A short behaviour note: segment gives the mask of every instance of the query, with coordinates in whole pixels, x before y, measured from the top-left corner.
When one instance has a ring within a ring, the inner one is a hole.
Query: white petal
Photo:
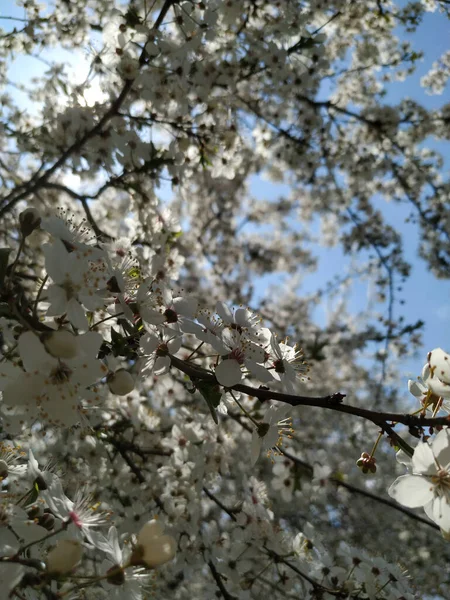
[[[401,464],[403,464],[409,468],[412,468],[412,458],[404,451],[400,449],[397,453],[396,456],[397,461]]]
[[[243,327],[249,327],[251,324],[251,318],[253,313],[248,310],[248,309],[243,308],[239,308],[235,311],[234,318],[235,322],[239,325]]]
[[[418,398],[420,398],[427,393],[427,389],[424,385],[417,381],[413,380],[409,380],[408,382],[408,386],[409,392],[413,395]]]
[[[233,321],[233,315],[230,309],[224,303],[219,301],[220,302],[217,302],[215,310],[224,323],[232,323]]]
[[[258,363],[264,363],[264,350],[259,346],[253,343],[252,343],[245,346],[245,357]]]
[[[176,354],[180,349],[182,345],[182,337],[178,336],[177,336],[167,341],[167,345],[168,349],[171,354]]]
[[[388,491],[389,495],[401,504],[407,507],[414,508],[423,506],[431,501],[434,496],[434,485],[425,478],[419,475],[405,475],[398,478],[390,487]]]
[[[431,447],[428,443],[424,442],[419,442],[415,449],[414,454],[412,458],[412,465],[414,473],[418,473],[431,475],[436,473],[436,468],[435,464],[434,455]]]
[[[269,383],[267,382],[273,381],[273,377],[270,371],[269,372],[266,368],[252,360],[245,360],[245,366],[248,368],[252,375],[256,377],[260,381],[264,383]]]
[[[101,297],[94,293],[88,294],[90,293],[83,293],[81,292],[77,295],[80,301],[88,310],[92,312],[101,308],[104,306],[104,302]]]
[[[50,316],[60,315],[66,312],[67,304],[67,295],[65,290],[57,285],[51,285],[47,291],[47,298],[51,305],[47,311],[47,315]]]
[[[88,332],[84,334],[77,337],[78,345],[79,348],[82,353],[93,358],[95,358],[98,352],[103,341],[102,337],[99,333],[95,332]]]
[[[79,303],[75,298],[71,298],[67,305],[67,316],[70,321],[77,329],[86,330],[90,327],[84,310]]]
[[[436,396],[440,396],[446,399],[450,399],[450,384],[442,381],[436,377],[431,378],[427,378],[426,382],[429,387]]]
[[[190,333],[195,335],[199,337],[199,335],[203,334],[203,330],[201,326],[188,319],[187,319],[183,321],[183,331],[186,333]]]
[[[153,370],[155,374],[156,375],[160,375],[164,374],[168,372],[171,364],[170,358],[169,356],[166,356],[162,357],[157,357],[154,364]]]
[[[159,311],[160,310],[153,309],[146,307],[140,307],[140,315],[143,320],[148,323],[154,325],[163,324],[166,320],[166,316]]]
[[[186,298],[178,297],[173,300],[173,306],[176,313],[182,315],[186,317],[194,317],[195,313],[197,310],[198,304],[197,300],[191,297]]]
[[[447,531],[450,529],[450,506],[449,502],[450,500],[449,496],[445,495],[440,497],[436,497],[425,507],[425,511],[428,517],[432,520],[443,529]]]
[[[231,359],[222,361],[215,369],[215,374],[217,379],[220,384],[226,387],[231,387],[239,383],[242,379],[242,373],[241,368],[239,364],[236,360]]]
[[[140,342],[140,346],[143,351],[147,354],[151,354],[156,351],[156,350],[161,343],[161,341],[159,337],[154,336],[150,334],[146,334],[141,338]]]
[[[432,442],[431,446],[435,457],[438,462],[441,466],[446,467],[450,462],[450,431],[446,428],[440,431],[436,436]]]
[[[40,369],[45,365],[58,365],[57,360],[52,357],[46,352],[44,347],[36,335],[31,332],[25,332],[20,337],[18,342],[19,350],[25,369],[29,372]]]
[[[11,384],[15,382],[18,378],[23,376],[24,372],[21,368],[9,362],[0,363],[0,391],[4,390]]]
[[[65,278],[68,253],[63,243],[59,239],[55,239],[52,245],[48,244],[44,244],[42,248],[45,258],[45,264],[47,272],[54,282],[58,284],[63,282]]]

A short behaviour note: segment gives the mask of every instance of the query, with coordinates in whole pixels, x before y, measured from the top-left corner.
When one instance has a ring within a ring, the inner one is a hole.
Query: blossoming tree
[[[388,86],[413,72],[421,51],[403,40],[402,31],[414,32],[428,10],[449,18],[448,1],[342,0],[63,0],[44,6],[33,0],[19,0],[0,16],[0,236],[0,578],[2,598],[59,600],[84,599],[204,598],[253,599],[269,593],[275,598],[390,600],[449,597],[450,481],[450,356],[447,336],[418,363],[423,373],[407,387],[398,373],[398,360],[419,348],[421,322],[405,324],[397,291],[411,270],[403,254],[401,231],[386,223],[379,198],[400,201],[419,232],[420,254],[438,279],[450,277],[449,183],[443,177],[441,156],[428,145],[430,137],[450,138],[450,103],[430,111],[408,97],[393,106],[383,100]],[[301,293],[301,276],[317,267],[317,244],[329,247],[350,266],[315,292]],[[346,301],[354,280],[372,283],[378,303],[355,315]],[[422,81],[431,93],[442,93],[450,72],[447,52]],[[21,55],[44,67],[36,77],[14,80],[15,58]],[[251,187],[257,176],[273,179],[284,193],[268,202]],[[314,317],[315,307],[331,298],[336,307],[321,326]],[[77,57],[83,51],[86,71],[72,74],[79,61],[60,62],[64,52]],[[269,274],[276,283],[263,294],[261,277]]]

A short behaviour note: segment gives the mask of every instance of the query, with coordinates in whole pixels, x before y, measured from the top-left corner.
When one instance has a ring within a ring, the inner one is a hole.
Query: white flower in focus
[[[450,414],[450,355],[445,352],[441,349],[435,349],[428,354],[428,363],[424,365],[421,376],[416,380],[408,380],[408,388],[410,393],[418,399],[424,408],[436,414],[439,410],[443,410]]]
[[[57,475],[51,471],[51,464],[41,469],[38,462],[35,457],[31,449],[29,451],[29,458],[27,468],[27,472],[28,478],[32,481],[33,489],[43,490],[48,488],[55,479],[57,479]]]
[[[148,283],[148,281],[142,283],[137,293],[136,299],[142,319],[148,324],[157,326],[165,324],[170,328],[176,331],[184,331],[186,327],[190,328],[198,306],[197,300],[191,297],[174,296],[172,291],[168,288],[160,284]]]
[[[278,343],[276,337],[273,333],[270,341],[271,351],[269,360],[272,364],[272,368],[271,372],[274,379],[280,382],[282,389],[288,393],[294,394],[296,391],[296,385],[297,380],[306,381],[305,375],[309,369],[303,358],[303,352],[295,347],[288,346],[286,343]]]
[[[419,442],[414,452],[411,463],[413,473],[399,477],[390,487],[388,491],[389,495],[402,505],[412,508],[423,507],[427,516],[445,531],[450,530],[450,431],[446,428],[438,433],[430,445],[428,442]]]
[[[292,426],[292,419],[285,416],[291,407],[284,405],[277,407],[273,404],[267,411],[262,422],[255,428],[252,434],[251,451],[251,462],[253,466],[256,463],[262,450],[270,454],[275,446],[281,446],[283,436],[289,437],[293,431]]]
[[[168,372],[171,363],[169,354],[175,354],[180,350],[182,343],[182,339],[177,333],[170,330],[165,330],[162,334],[151,333],[145,334],[140,341],[140,346],[144,356],[141,362],[141,373],[146,374],[152,372],[156,375],[161,375]]]
[[[5,440],[0,442],[0,480],[13,476],[20,476],[24,474],[26,470],[26,464],[19,464],[19,461],[24,458],[25,454],[19,447],[15,447],[12,443]]]
[[[62,241],[68,251],[79,250],[87,250],[97,252],[99,251],[93,248],[92,244],[96,242],[96,238],[93,232],[87,224],[87,220],[83,219],[78,223],[74,222],[75,216],[70,214],[64,209],[58,209],[58,215],[52,215],[41,220],[41,228],[49,233],[54,237]]]
[[[90,495],[78,490],[73,501],[66,496],[63,490],[62,484],[59,478],[55,476],[47,489],[41,491],[41,495],[54,515],[62,521],[66,523],[71,523],[80,531],[82,531],[89,539],[89,528],[104,525],[107,521],[107,516],[104,511],[98,510],[98,503],[94,502]]]
[[[268,371],[261,364],[264,360],[264,352],[261,347],[246,338],[245,334],[233,329],[225,329],[222,333],[221,339],[211,339],[210,342],[214,349],[222,356],[226,358],[219,363],[215,370],[215,375],[219,384],[228,387],[238,384],[244,376],[241,367],[244,366],[258,379],[263,382],[271,381],[272,377]]]
[[[137,537],[137,547],[132,557],[131,561],[135,560],[138,563],[144,563],[147,567],[152,568],[160,566],[173,559],[176,553],[176,542],[173,537],[164,533],[164,526],[158,520],[151,520],[142,527]]]
[[[110,599],[117,600],[143,600],[145,589],[149,582],[149,575],[148,571],[142,567],[124,568],[128,563],[126,550],[121,548],[119,537],[116,527],[111,526],[106,537],[101,532],[93,531],[90,532],[90,542],[97,548],[106,554],[106,558],[101,565],[106,577],[100,582],[107,592]]]
[[[240,307],[233,312],[224,303],[219,301],[216,305],[215,311],[219,316],[224,326],[234,329],[241,333],[245,331],[248,337],[254,341],[258,341],[258,333],[261,328],[261,317],[260,317],[248,309]]]

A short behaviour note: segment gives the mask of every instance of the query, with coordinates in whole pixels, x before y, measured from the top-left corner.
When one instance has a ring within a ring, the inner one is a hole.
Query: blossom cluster
[[[439,348],[431,351],[421,377],[408,385],[418,405],[395,414],[404,390],[397,361],[419,348],[421,323],[405,323],[401,286],[411,270],[403,252],[401,229],[387,220],[379,200],[396,200],[420,231],[418,250],[433,274],[443,279],[449,277],[450,231],[446,208],[450,192],[438,143],[430,148],[429,139],[450,140],[450,111],[445,99],[431,109],[416,96],[390,100],[393,86],[413,72],[422,55],[409,34],[435,9],[448,13],[445,0],[279,0],[78,0],[44,3],[33,0],[16,0],[17,12],[0,14],[0,593],[21,600],[144,600],[148,598],[254,600],[269,593],[274,598],[397,600],[450,596],[446,567],[449,555],[448,354]],[[421,81],[433,93],[443,92],[450,71],[448,51]],[[312,290],[304,279],[324,259],[340,263],[335,278]],[[351,293],[362,281],[368,292],[367,309],[355,316]],[[15,67],[21,53],[34,65],[32,77]],[[343,251],[342,261],[323,246]],[[326,307],[326,319],[318,318],[317,307]],[[402,448],[396,466],[392,448]],[[426,517],[410,510],[424,506]]]
[[[278,340],[253,312],[243,307],[232,311],[222,302],[218,302],[213,314],[206,308],[199,309],[198,300],[181,291],[174,291],[169,282],[160,279],[161,272],[144,273],[140,267],[137,255],[125,240],[97,245],[89,241],[89,230],[57,216],[41,219],[35,216],[37,226],[50,235],[50,241],[43,245],[46,272],[33,313],[43,317],[36,322],[29,320],[26,313],[13,334],[10,359],[0,364],[0,388],[3,394],[0,410],[4,418],[6,432],[16,433],[35,424],[69,427],[75,425],[91,411],[100,411],[107,393],[124,397],[133,391],[145,377],[167,374],[171,365],[171,357],[198,343],[216,356],[213,372],[217,381],[225,390],[239,384],[247,376],[274,388],[293,393],[299,382],[306,381],[307,366],[301,350]],[[115,320],[121,329],[113,329]]]
[[[2,397],[0,407],[5,434],[17,438],[29,435],[28,463],[14,444],[2,448],[1,476],[6,485],[2,501],[2,519],[11,534],[1,539],[2,583],[11,593],[48,587],[63,596],[73,594],[81,577],[85,594],[105,592],[116,598],[141,598],[153,581],[153,569],[166,569],[170,578],[200,551],[213,576],[243,597],[259,582],[254,570],[264,556],[292,569],[288,556],[305,565],[315,577],[294,581],[283,575],[285,588],[307,593],[316,591],[326,598],[339,593],[365,593],[367,598],[414,598],[398,568],[342,546],[342,558],[331,559],[319,543],[313,553],[305,550],[312,542],[280,529],[269,506],[266,487],[254,477],[243,482],[244,500],[239,508],[226,509],[211,490],[218,484],[217,475],[231,469],[230,459],[214,432],[220,415],[245,420],[252,435],[248,442],[249,462],[254,466],[263,450],[273,459],[283,456],[285,442],[294,434],[291,406],[274,402],[256,410],[244,393],[248,381],[292,396],[306,385],[308,369],[301,350],[278,338],[251,309],[240,307],[233,310],[219,300],[213,312],[193,296],[176,290],[164,274],[164,261],[144,264],[136,250],[123,239],[101,244],[85,224],[79,224],[62,213],[42,218],[35,209],[26,209],[19,219],[24,243],[43,235],[44,273],[33,298],[18,304],[14,283],[14,263],[4,279],[5,299],[11,313],[0,319],[5,349],[0,371]],[[190,383],[177,385],[207,402],[202,413],[194,420],[187,409],[179,409],[179,422],[165,431],[162,416],[150,409],[145,393],[147,381],[154,379],[153,405],[167,408],[166,419],[171,415],[175,383],[164,384],[177,369],[189,375]],[[42,469],[31,448],[40,445],[36,436],[44,436],[44,447],[60,445],[62,437],[73,440],[82,452],[69,468],[86,476],[86,485],[72,487],[54,464]],[[199,497],[202,493],[231,517],[225,540],[207,524],[202,534]],[[111,471],[106,462],[110,451],[122,456],[139,484],[133,492],[122,492],[124,473]],[[288,475],[279,462],[274,465],[274,486],[288,502],[294,492]],[[313,484],[330,478],[330,468],[315,464]],[[431,353],[430,371],[441,378],[442,355]],[[34,581],[26,577],[29,555],[39,574]],[[167,458],[163,464],[147,464],[143,459],[154,454]],[[132,523],[125,509],[132,502],[137,513]],[[107,477],[107,495],[95,486]],[[230,437],[226,443],[233,453],[235,441]],[[349,578],[345,565],[356,565]],[[150,511],[144,498],[151,491]],[[93,459],[99,474],[93,476]],[[172,234],[166,230],[164,245]]]
[[[423,507],[427,516],[440,527],[444,536],[450,539],[450,430],[444,426],[431,441],[427,437],[419,442],[411,458],[406,456],[401,450],[399,456],[399,461],[408,467],[409,473],[398,478],[389,489],[389,494],[402,505],[413,508]],[[423,367],[422,375],[417,381],[409,380],[409,391],[419,399],[424,411],[428,411],[435,415],[440,411],[450,412],[449,408],[450,394],[450,354],[439,348],[429,352],[427,362]]]

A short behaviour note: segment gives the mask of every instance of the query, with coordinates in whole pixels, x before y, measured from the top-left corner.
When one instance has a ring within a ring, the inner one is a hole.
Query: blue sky
[[[403,206],[380,200],[379,205],[388,222],[398,227],[403,235],[406,258],[413,266],[412,275],[407,281],[400,297],[407,302],[402,306],[396,305],[396,315],[403,314],[406,322],[414,322],[420,319],[426,321],[423,333],[424,349],[421,357],[415,360],[407,360],[403,367],[414,375],[419,373],[427,351],[439,345],[450,350],[450,282],[436,280],[422,259],[417,257],[418,233],[416,226],[404,222],[406,214]],[[450,102],[450,91],[448,85],[442,96],[428,96],[420,85],[420,79],[437,59],[449,48],[450,36],[450,21],[439,13],[427,13],[422,24],[414,34],[401,34],[402,39],[413,41],[415,48],[425,51],[424,59],[418,63],[416,72],[404,82],[390,84],[385,100],[386,104],[394,104],[407,96],[419,101],[427,108],[436,108],[444,102]],[[335,275],[342,273],[341,252],[335,248],[330,250],[324,249],[315,250],[322,259],[317,272],[305,278],[302,290],[307,292],[322,286]],[[31,77],[42,75],[47,67],[36,59],[21,56],[17,58],[9,74],[14,81],[26,83]],[[41,57],[71,62],[75,76],[82,82],[87,73],[87,63],[83,58],[87,56],[87,49],[74,54],[59,49],[42,51]],[[263,180],[259,176],[251,179],[251,190],[253,195],[262,199],[273,199],[282,194],[286,194],[286,187]],[[351,307],[357,312],[367,305],[367,284],[361,283],[354,287],[350,300]],[[0,10],[0,15],[23,17],[23,9],[16,6],[13,0],[2,0]],[[274,274],[261,279],[256,290],[257,296],[262,296],[269,284],[278,283],[282,275]],[[448,145],[429,139],[426,145],[448,154]],[[315,317],[320,324],[326,319],[326,305],[317,309]],[[20,27],[20,22],[0,21],[0,26],[5,28]],[[14,92],[25,110],[31,108],[22,94]],[[445,168],[447,177],[450,163],[447,159]]]
[[[405,301],[404,305],[395,304],[395,316],[403,315],[406,323],[413,323],[421,319],[425,322],[423,333],[423,351],[417,358],[403,361],[402,366],[405,372],[412,376],[418,375],[425,360],[427,352],[437,346],[450,350],[450,282],[436,279],[425,262],[418,255],[419,233],[416,225],[405,223],[405,219],[408,215],[407,207],[393,202],[388,203],[380,198],[375,201],[388,222],[400,231],[404,240],[405,259],[413,265],[411,276],[402,284],[403,290],[397,297]],[[438,11],[426,14],[422,24],[414,34],[406,34],[398,30],[399,38],[412,42],[415,49],[424,51],[424,58],[417,63],[416,72],[404,81],[389,84],[384,103],[394,105],[403,99],[409,97],[419,102],[425,107],[431,109],[437,108],[450,100],[450,89],[448,85],[441,96],[429,96],[420,85],[420,79],[450,46],[450,21]],[[342,262],[349,262],[337,248],[319,250],[317,255],[321,258],[318,271],[306,277],[301,289],[305,292],[311,291],[324,284],[334,276],[342,273]],[[286,192],[286,188],[254,177],[251,188],[253,195],[262,199],[273,199]],[[367,303],[367,286],[365,282],[355,285],[349,300],[351,308],[357,312],[364,309]],[[450,166],[449,143],[429,138],[425,146],[440,151],[446,158],[443,176],[448,178]],[[263,286],[277,283],[277,275],[272,275],[263,279],[257,292],[263,294]],[[320,325],[325,322],[327,306],[325,304],[316,311],[315,317]],[[383,312],[383,305],[379,304],[379,311]]]

